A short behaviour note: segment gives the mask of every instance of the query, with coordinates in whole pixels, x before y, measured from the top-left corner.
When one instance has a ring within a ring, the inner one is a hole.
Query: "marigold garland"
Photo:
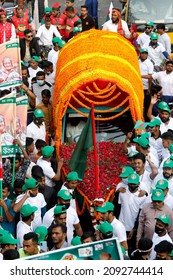
[[[73,108],[74,110],[82,115],[87,116],[87,114],[82,113],[78,110],[77,106],[89,109],[91,108],[91,102],[101,107],[106,104],[111,109],[96,110],[97,112],[108,113],[118,109],[125,104],[123,111],[116,113],[109,118],[99,118],[99,120],[113,119],[121,115],[130,108],[131,113],[134,123],[139,119],[143,120],[143,89],[136,51],[132,45],[123,37],[116,33],[99,30],[89,30],[78,35],[64,46],[60,52],[56,72],[56,78],[54,90],[53,105],[54,103],[54,124],[56,128],[56,149],[58,157],[62,136],[62,120],[66,112],[67,108]],[[121,93],[120,96],[116,94]]]

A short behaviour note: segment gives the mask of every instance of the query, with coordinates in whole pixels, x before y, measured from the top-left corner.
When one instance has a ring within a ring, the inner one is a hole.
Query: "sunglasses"
[[[28,38],[33,38],[33,35],[29,35],[29,36],[26,37]]]
[[[153,29],[150,27],[146,26],[145,29]]]

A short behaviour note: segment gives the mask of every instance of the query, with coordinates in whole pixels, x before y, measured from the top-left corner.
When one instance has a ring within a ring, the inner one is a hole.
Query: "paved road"
[[[98,15],[99,25],[101,25],[105,22],[107,14],[107,12],[109,8],[111,1],[111,0],[98,0]],[[84,4],[85,2],[85,0],[75,0],[75,5],[74,5],[80,12],[80,6]],[[112,0],[114,6],[115,7],[120,9],[121,7],[121,2],[120,4],[119,0]],[[58,0],[58,1],[61,5],[61,11],[63,11],[65,7],[65,0]],[[49,0],[49,6],[51,7],[53,3],[58,2],[55,0]]]

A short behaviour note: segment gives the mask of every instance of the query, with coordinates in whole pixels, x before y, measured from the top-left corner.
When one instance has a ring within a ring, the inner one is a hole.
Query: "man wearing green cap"
[[[154,260],[156,257],[156,252],[154,251],[154,247],[161,242],[161,241],[166,240],[171,243],[173,243],[172,240],[169,235],[167,231],[168,227],[170,224],[170,219],[168,215],[163,214],[163,215],[158,216],[156,217],[155,230],[152,240],[153,244],[151,253],[150,258],[150,260]]]
[[[163,46],[163,45],[158,42],[158,34],[154,32],[151,32],[150,35],[150,41],[149,43],[145,43],[143,46],[144,49],[148,49],[148,58],[153,62],[154,66],[160,66],[162,62],[161,55],[162,55],[167,59],[171,60],[171,56],[168,54]]]
[[[42,110],[40,109],[35,109],[34,111],[33,120],[27,127],[27,129],[26,136],[34,139],[34,145],[37,140],[37,139],[46,140],[46,129],[44,119],[44,114]],[[35,155],[37,153],[37,149],[35,147],[34,151]]]
[[[137,41],[139,49],[143,48],[143,46],[145,43],[149,43],[150,41],[150,35],[154,27],[154,23],[150,21],[151,22],[147,22],[145,26],[145,31],[138,36]]]
[[[48,61],[52,62],[54,65],[55,70],[56,68],[56,64],[58,59],[59,53],[59,52],[64,45],[65,45],[65,41],[64,41],[60,38],[58,37],[54,37],[52,41],[53,47],[49,52],[48,55]]]
[[[160,163],[162,159],[162,153],[163,147],[162,143],[160,127],[161,123],[161,120],[158,118],[154,117],[154,118],[149,121],[151,122],[148,122],[148,127],[151,134],[151,136],[149,138],[149,142],[151,147],[155,148],[157,152],[159,160]]]
[[[50,187],[54,187],[55,186],[55,182],[60,180],[61,175],[61,171],[63,163],[63,160],[57,160],[58,168],[57,166],[57,170],[56,174],[51,166],[51,160],[53,156],[54,151],[54,147],[52,146],[44,146],[42,150],[42,155],[37,161],[37,165],[39,165],[43,170],[43,172],[45,176],[45,181],[46,185]]]
[[[29,78],[31,79],[35,77],[36,77],[37,72],[42,71],[42,70],[39,66],[39,62],[41,61],[39,57],[37,56],[32,56],[29,62],[29,65],[28,69],[29,73]]]
[[[20,210],[21,219],[17,224],[16,230],[16,234],[17,238],[19,241],[17,248],[19,249],[19,248],[23,247],[23,238],[24,234],[28,233],[29,232],[33,232],[33,227],[32,222],[34,219],[35,214],[34,214],[38,209],[38,208],[29,204],[24,204]]]
[[[143,206],[140,212],[139,217],[139,222],[137,232],[137,243],[142,236],[152,239],[155,229],[155,218],[161,215],[168,215],[170,218],[170,224],[168,227],[168,233],[173,241],[173,213],[171,209],[164,203],[164,192],[160,189],[154,189],[151,196],[152,202],[146,203]]]
[[[113,228],[111,224],[109,222],[105,221],[103,222],[95,228],[97,228],[98,231],[99,229],[99,239],[102,240],[112,238],[113,234]]]
[[[48,211],[45,214],[43,218],[43,225],[47,227],[47,228],[50,226],[54,219],[54,209],[57,205],[63,207],[61,206],[65,206],[67,215],[67,219],[66,222],[67,228],[68,240],[69,244],[70,244],[72,237],[73,239],[74,230],[77,235],[81,236],[83,233],[80,223],[77,213],[74,208],[73,209],[70,205],[70,200],[73,198],[68,190],[60,190],[57,194],[57,204]]]
[[[44,215],[46,211],[46,202],[44,198],[43,194],[39,193],[38,190],[38,182],[34,178],[30,178],[26,180],[25,183],[22,188],[24,192],[24,193],[18,196],[17,197],[15,202],[14,209],[15,212],[19,212],[21,209],[23,205],[29,204],[38,208],[35,212],[34,220],[32,221],[33,229],[42,224],[42,218]]]
[[[2,254],[0,258],[1,259],[4,252],[10,249],[16,250],[17,249],[17,245],[19,241],[19,240],[16,239],[12,236],[14,235],[12,235],[6,231],[1,231],[0,239],[1,253]]]

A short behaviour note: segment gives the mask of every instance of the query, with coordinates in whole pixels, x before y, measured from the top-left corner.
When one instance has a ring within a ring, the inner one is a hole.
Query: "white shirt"
[[[151,254],[150,256],[150,260],[154,260],[156,257],[156,253],[154,249],[155,245],[159,244],[161,241],[166,240],[171,243],[173,243],[168,233],[167,232],[164,236],[160,236],[159,238],[158,234],[154,233],[152,240],[153,242]]]
[[[46,139],[46,129],[44,121],[43,124],[39,127],[33,122],[31,122],[27,127],[27,131],[26,136],[29,137],[33,138],[34,140],[34,145],[37,139],[41,139],[45,141]],[[35,153],[37,153],[37,149],[35,147],[34,152]]]
[[[38,208],[35,212],[35,216],[33,221],[32,222],[33,229],[34,231],[37,226],[41,226],[42,225],[41,208],[45,207],[46,206],[46,202],[44,198],[43,194],[39,193],[36,195],[38,196],[32,197],[27,198],[23,204],[23,205],[28,204],[30,204],[32,206],[36,206]],[[15,204],[16,204],[25,196],[25,192],[24,194],[22,194],[18,196],[17,196]]]
[[[152,179],[150,177],[150,172],[149,172],[146,170],[145,169],[143,174],[139,176],[140,180],[140,185],[146,186],[145,187],[148,194],[151,192],[152,183]]]
[[[165,71],[155,72],[152,76],[153,79],[158,81],[159,83],[162,88],[162,95],[165,96],[173,96],[173,72],[172,72],[169,74],[166,73],[166,69]]]
[[[54,66],[54,69],[56,69],[56,67],[59,55],[60,51],[58,51],[53,55],[52,60],[52,62]]]
[[[138,46],[139,44],[142,49],[143,47],[143,46],[145,43],[148,44],[150,43],[150,35],[148,35],[144,32],[140,34],[139,35],[137,39]]]
[[[158,43],[159,42],[163,45],[165,49],[168,53],[170,56],[171,52],[171,41],[169,35],[167,33],[163,33],[165,34],[160,35],[158,39]]]
[[[32,226],[27,225],[26,223],[21,220],[17,223],[16,233],[17,237],[17,238],[19,241],[19,243],[17,245],[17,249],[22,248],[23,246],[23,238],[24,234],[31,232],[33,232],[32,222],[31,225]]]
[[[50,187],[53,187],[55,184],[55,182],[53,182],[52,178],[56,175],[52,167],[51,166],[51,162],[49,162],[43,159],[42,155],[37,161],[37,166],[38,164],[41,168],[42,167],[45,177],[45,184]]]
[[[160,58],[161,54],[165,51],[165,49],[161,43],[156,43],[159,45],[155,48],[154,48],[149,44],[151,43],[147,44],[149,43],[145,43],[143,46],[143,48],[148,49],[148,58],[154,62],[154,65],[159,66],[160,66],[161,62],[162,64],[162,59]]]
[[[146,61],[141,61],[141,60],[139,57],[138,64],[139,62],[140,71],[141,75],[147,75],[151,74],[149,75],[153,74],[154,65],[153,64],[149,59],[144,60]],[[144,79],[144,78],[142,79],[144,90],[150,89],[149,88],[149,83],[148,79]]]
[[[49,51],[48,56],[48,61],[52,62],[53,63],[54,63],[53,58],[53,56],[58,52],[54,50],[54,47],[53,49]]]
[[[60,191],[61,190],[68,190],[71,195],[73,196],[74,190],[75,189],[69,189],[65,186],[65,182],[61,187]],[[70,199],[70,206],[76,210],[74,211],[78,210],[76,208],[76,204],[75,199]]]
[[[121,242],[126,241],[127,239],[126,230],[124,226],[119,220],[114,217],[113,222],[112,220],[111,224],[113,228],[113,237],[117,237],[120,243]]]
[[[158,180],[162,179],[167,179],[165,178],[164,178],[163,173],[163,171],[160,171],[158,175],[157,175],[153,181],[152,188],[155,189],[155,186]],[[166,180],[168,181],[169,193],[172,197],[173,195],[173,176],[168,179]]]
[[[163,134],[163,133],[168,131],[168,129],[173,129],[173,118],[171,117],[169,118],[169,122],[167,123],[163,123],[158,115],[157,118],[161,121],[160,130],[161,134]]]
[[[45,78],[46,82],[47,82],[53,85],[55,84],[55,74],[56,74],[54,70],[53,72],[48,75],[46,73]]]
[[[52,42],[53,36],[61,38],[61,36],[59,32],[56,27],[57,26],[55,26],[51,24],[50,28],[48,30],[45,26],[45,24],[44,24],[39,27],[37,32],[36,37],[40,38],[39,43],[41,45],[47,46],[51,46],[52,44]]]
[[[106,22],[103,24],[103,26],[102,30],[107,30],[109,31],[116,32],[117,34],[118,24],[112,22],[112,20],[110,20]],[[126,39],[127,38],[129,38],[131,34],[130,32],[127,24],[126,21],[122,20],[121,19],[122,23],[122,28],[124,31]]]
[[[73,237],[74,225],[78,224],[79,223],[79,219],[77,214],[75,210],[70,206],[67,210],[66,227],[67,225],[67,236],[68,244],[71,244],[71,241]],[[43,217],[43,225],[48,228],[50,226],[54,219],[54,208],[57,206],[55,206],[53,207],[47,211]]]
[[[28,67],[29,75],[31,80],[33,77],[36,77],[37,72],[42,71],[44,70],[39,67],[36,68],[38,69],[33,69],[32,67]]]
[[[151,136],[150,138],[149,136],[149,143],[150,147],[152,147],[156,149],[158,155],[159,161],[160,162],[162,158],[162,153],[163,147],[162,142],[162,138],[160,137],[156,139],[155,138]]]
[[[133,228],[140,209],[144,203],[146,198],[146,196],[141,197],[137,196],[139,195],[139,190],[138,190],[134,193],[132,193],[127,189],[125,193],[120,193],[119,195],[121,206],[119,220],[125,227],[126,231],[131,231]]]

